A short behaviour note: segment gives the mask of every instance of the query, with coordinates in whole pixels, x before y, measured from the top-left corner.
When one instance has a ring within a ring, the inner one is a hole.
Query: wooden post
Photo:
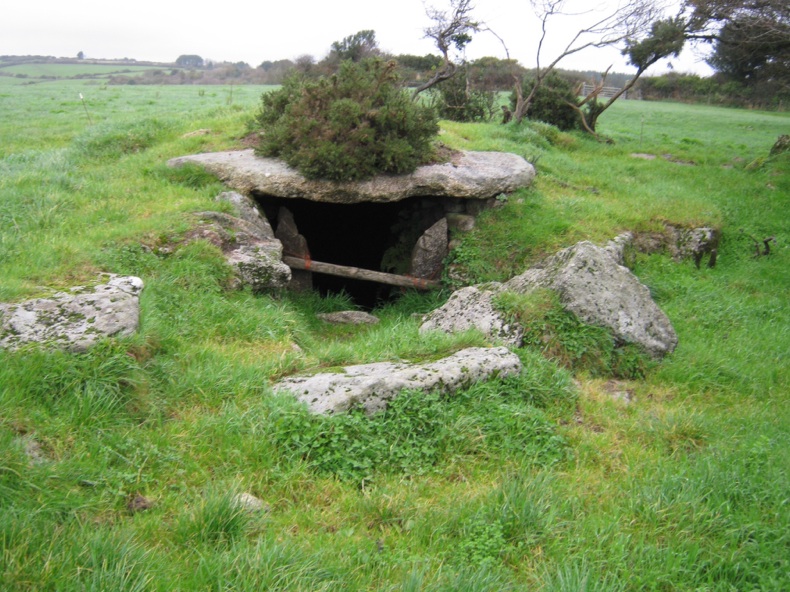
[[[292,269],[303,270],[346,278],[377,282],[383,284],[422,290],[434,289],[439,288],[441,284],[437,281],[398,275],[352,267],[321,262],[287,256],[283,256],[282,261]]]

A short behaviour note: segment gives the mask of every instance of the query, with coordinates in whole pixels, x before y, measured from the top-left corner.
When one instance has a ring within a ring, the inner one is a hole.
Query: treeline
[[[317,77],[333,73],[337,67],[335,60],[316,61],[310,56],[302,56],[296,59],[266,60],[255,68],[244,62],[231,63],[206,61],[201,67],[165,67],[136,74],[114,76],[110,80],[110,84],[193,84],[197,85],[224,84],[262,84],[279,85],[292,73],[299,72],[309,77]],[[484,91],[509,91],[513,89],[515,73],[518,77],[531,73],[514,60],[507,60],[494,57],[484,57],[466,63],[463,68],[472,89]],[[381,58],[395,60],[400,68],[400,74],[407,86],[416,86],[431,76],[434,71],[441,66],[441,57],[429,54],[421,56],[408,54],[391,55],[381,54]],[[561,75],[573,83],[599,83],[602,73],[593,71],[560,70]],[[607,86],[622,86],[631,77],[627,73],[610,73],[607,77]]]
[[[787,110],[790,106],[790,89],[778,85],[771,81],[764,81],[748,86],[718,74],[708,77],[702,77],[697,75],[671,72],[660,76],[642,77],[636,87],[643,100],[668,100],[693,103],[703,103],[717,105],[776,110]]]

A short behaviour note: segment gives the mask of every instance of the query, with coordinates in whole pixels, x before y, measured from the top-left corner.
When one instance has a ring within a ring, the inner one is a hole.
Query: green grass
[[[521,128],[443,123],[442,141],[457,148],[515,151],[538,164],[536,185],[511,195],[503,208],[485,213],[454,253],[455,264],[473,280],[504,280],[545,255],[582,239],[605,241],[621,231],[656,232],[665,224],[711,224],[723,231],[717,267],[700,269],[662,253],[633,255],[630,264],[668,315],[681,338],[677,351],[659,365],[641,364],[638,354],[625,358],[625,372],[607,334],[582,326],[541,297],[501,302],[504,309],[534,326],[532,345],[517,351],[526,367],[523,377],[481,384],[450,398],[409,392],[379,416],[311,417],[292,400],[272,395],[269,384],[279,376],[382,360],[433,359],[485,341],[479,334],[420,337],[413,314],[430,311],[449,294],[408,295],[379,309],[380,325],[351,329],[320,324],[313,315],[350,306],[344,297],[261,295],[229,290],[229,272],[216,248],[198,243],[166,255],[156,247],[170,245],[194,223],[189,213],[214,208],[221,184],[197,170],[171,171],[163,163],[175,155],[239,147],[263,88],[235,87],[232,101],[222,87],[110,87],[73,81],[0,88],[0,300],[21,300],[89,280],[100,270],[140,275],[144,281],[141,333],[78,355],[35,350],[0,352],[0,579],[7,590],[780,590],[788,588],[790,365],[789,240],[790,160],[766,157],[777,135],[790,131],[790,117],[780,114],[643,102],[618,103],[599,123],[613,145],[535,124]],[[248,515],[231,502],[236,492],[250,492],[267,502],[268,512]],[[778,240],[771,256],[756,258],[749,235]],[[153,508],[133,514],[126,505],[138,493],[153,501]],[[41,460],[32,463],[24,451],[31,441],[39,443]],[[631,392],[631,404],[612,398],[612,389]],[[637,152],[659,155],[650,161],[631,157]],[[184,138],[201,127],[211,134]]]

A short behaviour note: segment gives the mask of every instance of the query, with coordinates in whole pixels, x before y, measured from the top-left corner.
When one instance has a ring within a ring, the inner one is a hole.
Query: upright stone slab
[[[278,214],[278,221],[275,236],[283,245],[283,254],[289,256],[309,260],[310,254],[306,238],[300,234],[291,211],[284,207],[280,207]],[[309,271],[292,269],[292,276],[288,288],[298,291],[306,291],[312,289],[312,273]]]
[[[441,273],[443,261],[448,254],[448,227],[447,218],[444,217],[430,227],[418,240],[412,252],[410,274],[414,277],[425,279],[437,279]]]

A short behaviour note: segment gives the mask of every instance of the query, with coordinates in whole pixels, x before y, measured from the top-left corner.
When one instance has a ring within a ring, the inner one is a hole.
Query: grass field
[[[108,77],[115,74],[128,74],[153,70],[151,66],[120,65],[80,64],[38,63],[32,64],[17,64],[0,67],[0,73],[14,76],[21,75],[30,78],[71,78],[79,76],[102,77]]]
[[[164,257],[144,247],[175,241],[191,224],[189,213],[213,208],[222,186],[206,174],[168,170],[165,160],[182,154],[238,147],[264,88],[101,86],[73,81],[34,85],[5,85],[0,83],[0,302],[36,296],[92,279],[99,270],[136,274],[145,280],[140,334],[78,355],[35,350],[0,352],[0,581],[4,590],[379,590],[714,591],[790,589],[790,248],[790,158],[767,156],[778,134],[790,133],[789,115],[666,103],[620,102],[602,116],[599,127],[613,145],[536,124],[522,126],[443,123],[441,140],[454,148],[515,151],[537,164],[535,187],[512,194],[504,208],[484,213],[452,257],[474,281],[503,280],[559,248],[583,239],[602,242],[624,230],[658,232],[665,224],[713,224],[723,231],[717,267],[699,269],[661,253],[635,256],[631,266],[673,322],[681,341],[675,353],[639,378],[618,378],[582,362],[565,368],[533,346],[518,349],[526,370],[521,378],[479,385],[451,399],[413,393],[404,395],[383,415],[316,418],[268,388],[273,379],[299,371],[381,360],[431,358],[484,342],[480,335],[420,337],[412,313],[429,311],[450,294],[407,295],[376,310],[383,322],[369,329],[326,328],[313,315],[350,306],[345,297],[261,296],[227,289],[228,270],[215,248],[197,243]],[[235,492],[249,492],[266,501],[268,511],[249,515],[231,502]],[[771,256],[755,258],[751,237],[777,237]],[[154,502],[147,512],[128,509],[136,494]],[[568,350],[587,347],[580,334],[569,333]],[[608,394],[614,388],[632,392],[629,405]],[[211,130],[207,135],[183,137],[198,128]]]

